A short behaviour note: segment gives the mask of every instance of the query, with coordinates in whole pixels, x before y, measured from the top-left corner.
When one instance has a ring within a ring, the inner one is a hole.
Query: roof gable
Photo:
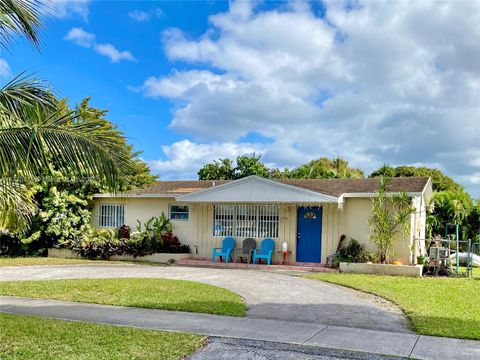
[[[204,203],[227,202],[270,203],[298,202],[301,203],[338,203],[337,197],[298,187],[272,180],[259,177],[254,175],[226,183],[188,194],[182,195],[176,197],[176,201],[183,201]]]

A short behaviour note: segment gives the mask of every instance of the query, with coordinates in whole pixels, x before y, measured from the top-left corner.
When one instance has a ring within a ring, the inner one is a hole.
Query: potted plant
[[[424,256],[417,256],[417,264],[420,265],[424,265],[426,262],[426,257]]]

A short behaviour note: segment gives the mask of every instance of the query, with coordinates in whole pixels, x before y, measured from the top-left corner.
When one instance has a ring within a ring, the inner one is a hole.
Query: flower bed
[[[171,260],[177,261],[182,259],[191,258],[193,254],[187,253],[156,253],[144,256],[139,256],[135,257],[132,255],[113,255],[108,259],[114,261],[122,260],[135,261],[133,260],[142,261],[146,261],[158,263],[166,263],[171,262]],[[66,258],[70,259],[77,258],[81,258],[81,256],[76,252],[70,249],[60,249],[52,248],[48,250],[48,257],[57,258]]]
[[[388,275],[397,276],[422,277],[423,265],[398,265],[384,264],[362,263],[354,263],[340,262],[340,272],[351,273],[373,274]]]

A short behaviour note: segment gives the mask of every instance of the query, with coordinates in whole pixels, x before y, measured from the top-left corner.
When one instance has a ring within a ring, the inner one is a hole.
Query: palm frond
[[[23,232],[27,227],[36,210],[35,204],[27,188],[22,184],[12,181],[4,181],[0,180],[0,230],[14,233]]]
[[[19,117],[28,117],[28,114],[23,113],[39,105],[47,108],[54,109],[57,101],[53,93],[47,83],[34,77],[34,76],[21,73],[6,84],[0,89],[0,116],[4,117],[1,121],[14,120]]]
[[[39,33],[41,27],[40,16],[44,7],[45,7],[42,2],[35,0],[0,0],[0,45],[5,48],[7,48],[11,45],[13,34],[18,34],[23,36],[37,48],[40,46]]]
[[[74,117],[73,113],[62,114],[52,113],[42,121],[43,109],[37,109],[37,118],[29,121],[16,120],[16,126],[3,126],[0,122],[0,174],[6,174],[10,177],[17,173],[28,177],[43,176],[52,165],[65,176],[82,178],[89,177],[102,182],[113,189],[117,188],[122,181],[122,174],[131,172],[133,164],[129,156],[124,152],[122,147],[111,134],[94,121],[87,123],[73,123]]]

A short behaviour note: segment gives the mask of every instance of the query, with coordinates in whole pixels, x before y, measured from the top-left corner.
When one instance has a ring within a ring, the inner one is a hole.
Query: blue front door
[[[297,215],[297,253],[296,257],[298,262],[315,262],[319,263],[321,260],[321,243],[322,221],[322,207],[299,207]]]

